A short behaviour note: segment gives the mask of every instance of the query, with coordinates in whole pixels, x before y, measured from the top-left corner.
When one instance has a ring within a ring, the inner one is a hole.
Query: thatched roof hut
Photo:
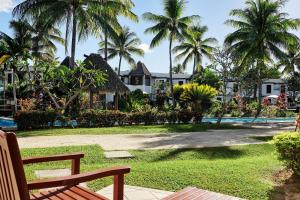
[[[124,93],[129,92],[129,90],[127,86],[122,82],[116,73],[104,59],[98,54],[91,54],[88,56],[85,55],[86,59],[84,61],[85,67],[89,69],[98,69],[104,72],[107,76],[106,78],[107,80],[102,86],[95,88],[91,88],[92,92],[110,93],[114,93],[118,90],[120,94]]]
[[[70,56],[66,56],[64,60],[60,63],[60,65],[65,66],[69,68],[70,68],[71,64],[70,65],[71,59],[71,57]],[[75,62],[75,67],[77,67],[78,66]]]
[[[148,69],[145,65],[145,64],[140,61],[137,64],[136,68],[132,70],[129,74],[131,76],[142,75],[151,76],[151,74]]]

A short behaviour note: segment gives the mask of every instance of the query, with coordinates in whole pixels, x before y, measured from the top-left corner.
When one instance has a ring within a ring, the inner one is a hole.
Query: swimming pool
[[[0,127],[17,127],[17,125],[14,121],[14,120],[10,118],[0,117]]]
[[[293,123],[295,122],[295,118],[294,117],[290,118],[258,118],[254,120],[254,118],[234,118],[224,117],[226,118],[222,118],[222,123],[236,123],[240,124],[253,123]],[[0,117],[0,127],[3,127],[16,128],[17,126],[13,119],[9,118]],[[203,118],[203,122],[210,123],[216,123],[218,119],[219,118]],[[74,119],[67,124],[70,126],[76,127],[78,125],[76,121]],[[54,125],[54,126],[59,127],[63,124],[60,123],[62,122],[56,121]]]
[[[224,117],[226,118],[222,118],[222,123],[291,123],[295,122],[295,118],[294,117],[288,118],[255,118],[234,118]],[[203,122],[216,123],[218,119],[219,118],[205,118],[204,117]]]

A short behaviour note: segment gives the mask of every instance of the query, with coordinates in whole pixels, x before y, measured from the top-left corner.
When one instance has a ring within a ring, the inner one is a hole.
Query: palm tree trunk
[[[194,62],[193,67],[192,78],[192,82],[193,82],[195,74],[196,64],[196,56],[194,56]]]
[[[172,67],[173,69],[172,64],[172,46],[173,40],[171,35],[170,39],[169,50],[170,67],[169,71],[170,77],[170,89],[171,93],[172,105],[175,107],[176,106],[175,101],[174,95],[173,80],[173,71]]]
[[[115,101],[115,110],[119,110],[119,91],[118,84],[116,84],[116,91],[115,98],[116,96]],[[119,60],[118,75],[118,79],[120,76],[120,72],[122,61],[122,55],[120,55]]]
[[[107,29],[105,29],[104,31],[104,35],[105,39],[104,37],[105,47],[105,54],[104,57],[106,62],[108,58],[108,36]]]
[[[16,90],[15,75],[15,71],[16,70],[12,69],[12,73],[13,83],[13,92],[14,106],[14,113],[17,113],[18,109],[17,104],[17,97]]]
[[[73,17],[72,32],[72,36],[71,57],[71,59],[70,66],[73,70],[75,66],[75,57],[76,47],[76,43],[77,27],[77,22],[75,14],[76,16],[76,9],[74,4],[73,9]]]

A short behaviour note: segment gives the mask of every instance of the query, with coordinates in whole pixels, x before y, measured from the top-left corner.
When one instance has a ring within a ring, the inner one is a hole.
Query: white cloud
[[[14,7],[15,3],[14,0],[0,0],[0,12],[10,12],[10,10]]]
[[[152,53],[154,51],[152,50],[151,50],[149,45],[145,43],[141,43],[143,44],[139,45],[139,48],[143,49],[146,54],[148,53]]]

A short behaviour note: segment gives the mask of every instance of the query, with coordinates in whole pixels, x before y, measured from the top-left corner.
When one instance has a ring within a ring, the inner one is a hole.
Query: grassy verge
[[[229,124],[225,124],[218,126],[214,124],[181,124],[177,125],[160,125],[144,126],[140,125],[134,126],[110,127],[106,128],[84,128],[66,129],[62,128],[52,129],[39,130],[29,131],[18,131],[17,134],[18,137],[42,136],[65,135],[92,135],[115,134],[144,134],[167,133],[190,132],[198,132],[205,131],[209,129],[232,129],[243,128],[241,127],[237,127]]]
[[[37,149],[26,149],[21,151],[24,157],[35,156],[73,152],[85,152],[86,156],[81,162],[82,171],[90,171],[105,167],[125,165],[126,166],[131,166],[132,170],[125,178],[126,184],[172,191],[176,191],[188,186],[194,186],[213,191],[249,199],[269,199],[269,194],[273,187],[271,177],[274,172],[281,168],[281,164],[276,158],[273,145],[265,144],[263,145],[240,146],[232,147],[195,149],[173,150],[131,151],[135,158],[127,160],[108,160],[103,157],[103,150],[98,146],[72,147]],[[43,169],[66,168],[71,163],[65,162],[60,162],[53,164],[45,164],[31,165],[26,167],[26,174],[30,180],[35,179],[34,170]],[[105,186],[112,184],[112,178],[107,178],[92,182],[88,185],[94,190],[98,190]]]

